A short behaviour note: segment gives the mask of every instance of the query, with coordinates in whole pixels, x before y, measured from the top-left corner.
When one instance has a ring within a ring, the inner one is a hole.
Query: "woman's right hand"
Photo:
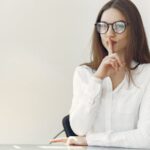
[[[113,53],[113,48],[111,40],[109,38],[108,43],[108,52],[109,52],[108,56],[105,57],[102,61],[100,65],[94,75],[94,76],[99,78],[102,79],[108,76],[110,76],[118,71],[123,67],[125,66],[124,60],[123,62],[121,59],[120,59],[118,54],[117,53]]]

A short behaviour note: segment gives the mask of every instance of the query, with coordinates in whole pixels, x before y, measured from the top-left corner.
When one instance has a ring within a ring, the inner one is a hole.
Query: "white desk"
[[[17,145],[0,145],[0,150],[141,150],[139,149],[132,149],[116,148],[108,148],[104,147],[106,148],[102,147],[91,147],[77,146],[73,146],[57,145],[19,145],[15,144]],[[140,149],[143,150],[145,149]]]

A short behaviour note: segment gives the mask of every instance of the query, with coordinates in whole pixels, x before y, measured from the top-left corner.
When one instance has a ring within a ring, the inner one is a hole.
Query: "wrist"
[[[95,72],[93,76],[97,78],[102,80],[103,78],[104,80],[104,76],[100,74],[96,73]]]

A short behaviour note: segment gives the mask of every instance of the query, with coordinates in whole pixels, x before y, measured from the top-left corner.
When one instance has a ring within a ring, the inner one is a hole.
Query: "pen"
[[[58,136],[64,132],[64,129],[61,131],[52,138],[53,139],[57,138]],[[52,144],[54,142],[49,142],[49,144]]]

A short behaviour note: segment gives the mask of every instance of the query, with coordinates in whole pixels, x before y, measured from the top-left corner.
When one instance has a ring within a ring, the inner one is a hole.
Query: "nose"
[[[107,37],[111,37],[115,36],[115,34],[113,30],[111,25],[109,25],[107,33],[106,32]]]

